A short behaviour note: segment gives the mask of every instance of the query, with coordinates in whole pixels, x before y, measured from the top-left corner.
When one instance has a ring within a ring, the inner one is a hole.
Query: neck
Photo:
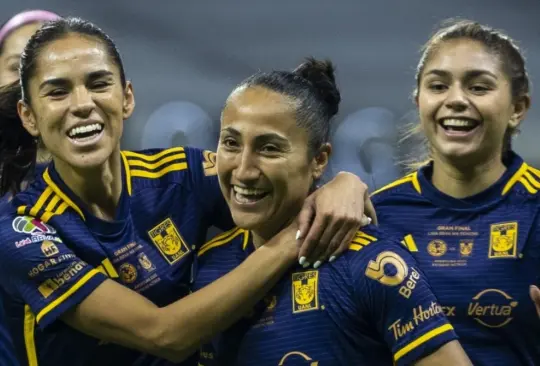
[[[39,164],[48,163],[51,159],[51,155],[48,150],[39,146],[38,147],[36,155],[36,163]]]
[[[506,166],[502,163],[502,158],[500,154],[496,154],[490,159],[479,164],[468,164],[459,166],[445,158],[435,155],[433,161],[433,170],[432,183],[438,190],[452,197],[460,199],[472,196],[485,190],[494,184],[503,175],[506,170]]]
[[[280,225],[267,225],[261,229],[256,229],[251,231],[254,246],[257,249],[264,245],[292,222],[297,215],[292,215]]]
[[[101,219],[109,221],[114,220],[117,206],[121,195],[122,187],[121,157],[119,147],[103,165],[92,169],[75,169],[69,166],[64,162],[54,159],[55,167],[58,173],[67,186],[86,204],[88,210],[95,216]]]

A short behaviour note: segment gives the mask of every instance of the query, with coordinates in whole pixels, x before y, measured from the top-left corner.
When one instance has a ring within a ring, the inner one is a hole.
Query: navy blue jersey
[[[6,295],[4,299],[8,323],[13,335],[15,347],[22,363],[32,365],[150,365],[158,362],[155,358],[92,338],[74,330],[59,320],[64,313],[77,305],[108,277],[141,294],[159,306],[164,306],[189,294],[194,253],[204,241],[207,228],[212,225],[225,229],[232,227],[232,222],[215,175],[214,154],[196,149],[179,147],[166,150],[149,150],[141,152],[122,152],[123,189],[114,221],[108,222],[96,218],[62,181],[51,164],[27,190],[15,196],[0,218],[0,284]]]
[[[426,274],[449,319],[454,326],[463,346],[475,365],[540,365],[540,322],[529,294],[529,285],[538,284],[540,272],[540,243],[539,208],[540,171],[526,164],[515,153],[506,161],[507,171],[492,187],[472,197],[464,199],[455,199],[440,192],[431,183],[432,165],[428,166],[379,190],[372,197],[381,227],[402,239]]]
[[[377,229],[372,226],[357,234],[348,252],[334,262],[317,269],[304,269],[298,266],[286,274],[249,316],[240,321],[201,350],[200,365],[258,365],[379,365],[406,365],[431,353],[456,337],[429,285],[410,254],[396,241],[385,239]],[[195,289],[203,287],[232,270],[254,250],[249,233],[242,229],[234,229],[217,237],[203,246],[198,255],[199,272],[196,278]]]
[[[11,336],[6,326],[5,316],[3,308],[0,302],[0,365],[5,366],[17,366],[21,364],[17,360],[15,350],[12,341]]]

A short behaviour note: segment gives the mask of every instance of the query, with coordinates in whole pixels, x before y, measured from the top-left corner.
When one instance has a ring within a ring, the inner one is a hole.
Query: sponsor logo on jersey
[[[13,230],[19,233],[35,235],[52,234],[56,234],[56,230],[50,226],[46,224],[35,218],[28,216],[18,216],[12,221],[12,226]]]
[[[319,362],[312,359],[306,354],[302,352],[297,351],[293,351],[284,355],[278,364],[278,366],[286,366],[290,364],[300,364],[308,366],[318,366]]]
[[[468,315],[474,318],[477,322],[486,327],[491,328],[500,328],[505,326],[513,320],[515,308],[517,308],[518,304],[508,293],[498,289],[485,289],[474,296],[468,307]]]

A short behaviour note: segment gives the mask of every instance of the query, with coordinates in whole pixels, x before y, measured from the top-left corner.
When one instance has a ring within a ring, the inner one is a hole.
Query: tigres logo
[[[173,264],[190,252],[189,248],[186,244],[176,227],[171,219],[167,218],[148,232],[150,238],[160,251],[169,264]]]
[[[203,168],[205,176],[213,176],[217,174],[216,163],[216,153],[207,150],[203,152],[204,161],[203,164]]]
[[[437,239],[430,241],[427,247],[427,250],[430,255],[437,257],[443,256],[447,251],[447,246],[446,244],[443,240]]]
[[[135,266],[129,263],[125,263],[121,265],[119,269],[120,273],[120,277],[124,283],[129,284],[133,283],[137,278],[138,275]]]
[[[319,309],[318,294],[318,273],[317,269],[312,271],[309,271],[293,273],[292,276],[293,313],[297,313]]]
[[[507,222],[505,223],[492,224],[490,227],[490,244],[488,258],[515,258],[517,253],[518,222]]]
[[[138,261],[142,268],[148,272],[150,272],[156,268],[145,253],[140,253],[138,256]]]
[[[473,248],[473,244],[474,244],[472,240],[461,240],[459,250],[460,248],[460,256],[463,257],[469,257],[472,253]]]

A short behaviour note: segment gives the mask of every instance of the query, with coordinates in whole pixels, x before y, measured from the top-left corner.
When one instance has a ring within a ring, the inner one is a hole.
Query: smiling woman
[[[21,182],[35,159],[37,138],[41,139],[52,155],[52,161],[26,190],[15,195],[0,211],[0,257],[0,285],[8,303],[6,311],[20,362],[31,365],[155,365],[160,357],[178,362],[192,356],[202,342],[244,315],[298,257],[297,224],[291,223],[267,243],[262,250],[232,273],[203,290],[191,294],[190,287],[194,251],[200,248],[210,225],[227,231],[233,225],[212,166],[215,156],[212,152],[188,147],[139,151],[119,151],[124,121],[133,113],[135,101],[131,83],[126,80],[120,55],[112,40],[94,24],[73,17],[45,24],[29,40],[21,57],[20,82],[0,90],[0,187],[2,192],[20,190]],[[363,193],[359,179],[346,174],[312,196],[317,215],[322,212],[327,222],[316,228],[348,242],[347,231],[356,229],[362,216],[354,207],[341,204],[356,199],[362,203]],[[335,212],[346,212],[352,220],[335,220]],[[320,240],[319,246],[325,250],[331,247],[329,241]],[[337,191],[344,192],[341,200],[330,201]],[[308,214],[304,221],[311,222],[313,216]]]
[[[429,279],[435,293],[453,325],[474,365],[484,366],[540,365],[540,323],[529,293],[529,286],[537,284],[540,274],[540,171],[522,160],[512,149],[512,136],[524,119],[530,103],[529,84],[524,58],[513,40],[501,31],[472,21],[461,21],[441,28],[427,43],[417,69],[417,89],[415,93],[421,128],[428,143],[431,160],[419,169],[374,193],[373,198],[382,227],[403,238],[403,242],[413,253]]]

